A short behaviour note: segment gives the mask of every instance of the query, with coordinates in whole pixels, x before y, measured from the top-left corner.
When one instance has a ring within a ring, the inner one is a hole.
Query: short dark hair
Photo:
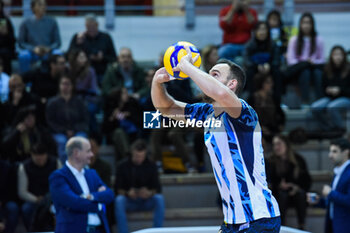
[[[349,150],[349,153],[350,151],[350,143],[347,139],[343,138],[337,138],[339,139],[335,139],[331,141],[330,145],[334,145],[337,146],[342,150],[340,151]],[[350,153],[349,154],[348,156],[350,157]]]
[[[219,59],[216,64],[227,64],[230,68],[231,74],[232,74],[230,79],[236,79],[238,82],[236,93],[239,94],[243,91],[246,81],[246,77],[245,73],[241,67],[235,63],[227,59]]]
[[[146,142],[142,139],[137,139],[131,146],[131,151],[143,151],[147,150],[147,146]]]
[[[31,153],[34,154],[46,154],[48,151],[48,149],[45,144],[41,142],[38,142],[32,146],[31,149]]]
[[[16,125],[21,122],[28,116],[32,114],[32,115],[36,116],[36,106],[34,104],[30,104],[32,105],[25,106],[19,109],[14,119],[13,124]]]
[[[33,9],[36,3],[42,0],[31,0],[31,8]],[[46,3],[46,0],[43,1]]]
[[[64,56],[59,54],[54,54],[50,56],[48,60],[49,65],[50,64],[54,63],[55,65],[58,61],[58,58],[63,57],[64,59]]]

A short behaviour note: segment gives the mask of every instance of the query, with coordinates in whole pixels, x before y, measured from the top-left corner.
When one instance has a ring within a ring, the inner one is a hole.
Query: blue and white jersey
[[[275,217],[280,215],[279,208],[276,200],[272,195],[267,185],[263,152],[261,141],[262,134],[257,115],[254,109],[243,100],[240,100],[242,104],[241,114],[238,119],[233,118],[225,112],[215,117],[214,113],[214,109],[212,105],[203,103],[188,105],[185,108],[185,114],[187,118],[204,121],[213,118],[222,122],[220,127],[214,127],[210,125],[204,129],[204,140],[209,153],[215,178],[221,195],[223,208],[224,221],[229,224],[239,224],[253,221],[262,218],[268,218]]]

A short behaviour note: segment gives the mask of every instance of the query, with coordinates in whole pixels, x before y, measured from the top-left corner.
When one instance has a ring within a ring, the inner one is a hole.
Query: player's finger
[[[180,69],[178,65],[177,66],[173,68],[174,73],[175,72],[180,71]]]
[[[193,60],[193,63],[195,63],[198,59],[200,55],[199,52]]]
[[[187,55],[190,54],[191,56],[191,51],[189,46],[187,45],[184,46],[184,47],[187,53]]]

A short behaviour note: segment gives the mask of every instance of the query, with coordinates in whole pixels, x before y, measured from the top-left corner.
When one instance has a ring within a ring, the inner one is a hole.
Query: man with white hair
[[[106,216],[104,210],[103,204],[108,204],[112,202],[114,197],[114,192],[104,184],[94,169],[86,169],[86,166],[90,164],[93,154],[91,150],[91,146],[88,140],[82,137],[71,137],[66,145],[66,151],[68,158],[63,168],[55,171],[49,178],[50,186],[50,191],[56,211],[56,233],[110,233]]]

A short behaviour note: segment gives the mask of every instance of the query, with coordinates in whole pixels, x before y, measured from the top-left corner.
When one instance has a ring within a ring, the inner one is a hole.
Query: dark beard
[[[203,95],[202,100],[206,103],[213,104],[211,103],[215,102],[215,100],[208,96],[204,94]]]

